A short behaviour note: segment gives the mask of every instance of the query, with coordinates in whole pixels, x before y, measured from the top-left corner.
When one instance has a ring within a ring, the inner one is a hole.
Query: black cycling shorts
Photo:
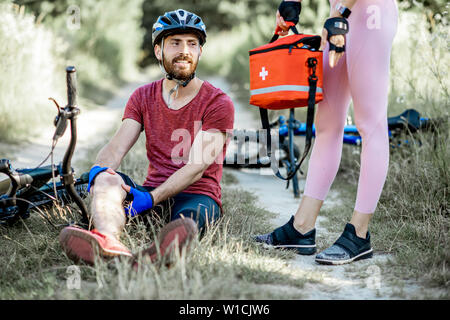
[[[217,221],[221,215],[221,211],[217,202],[207,195],[182,192],[163,202],[151,210],[168,210],[170,213],[170,222],[183,216],[192,218],[197,224],[199,231],[203,231],[204,227]],[[128,176],[120,172],[116,172],[124,179],[125,184],[144,192],[149,192],[155,189],[154,187],[142,186],[137,184]],[[124,200],[132,200],[128,198]]]

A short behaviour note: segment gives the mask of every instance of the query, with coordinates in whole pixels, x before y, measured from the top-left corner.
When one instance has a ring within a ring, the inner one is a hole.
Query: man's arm
[[[121,162],[123,158],[135,143],[140,135],[141,129],[141,124],[135,120],[129,119],[125,119],[122,123],[119,129],[110,141],[101,149],[96,158],[94,166],[97,165],[101,167],[108,167],[115,170],[119,167]]]
[[[222,151],[223,147],[226,142],[226,134],[222,132],[216,132],[212,133],[207,131],[199,131],[195,138],[189,154],[189,160],[187,164],[174,173],[162,184],[153,191],[151,193],[155,204],[165,200],[177,194],[185,189],[192,184],[199,180],[202,176],[204,172],[216,159]]]

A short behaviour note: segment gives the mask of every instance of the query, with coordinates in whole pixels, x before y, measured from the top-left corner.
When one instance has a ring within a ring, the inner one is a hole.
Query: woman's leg
[[[316,253],[315,236],[315,223],[321,207],[338,170],[342,152],[343,134],[350,97],[347,75],[347,68],[345,59],[341,59],[332,70],[328,65],[328,48],[324,52],[324,71],[323,78],[324,100],[319,103],[315,119],[316,135],[308,167],[306,184],[304,194],[296,214],[284,225],[276,229],[272,233],[255,236],[255,241],[279,248],[291,249],[302,255],[310,255]]]
[[[303,234],[313,229],[320,209],[334,179],[337,173],[341,159],[343,140],[344,127],[346,122],[347,113],[351,97],[348,83],[346,55],[344,56],[334,68],[330,68],[328,61],[328,47],[324,50],[323,62],[324,72],[323,74],[324,100],[319,103],[315,119],[316,135],[311,155],[309,161],[305,188],[300,205],[295,216],[294,227]]]
[[[354,106],[355,122],[362,139],[361,164],[354,214],[352,220],[357,224],[363,224],[362,236],[367,230],[368,218],[359,216],[363,214],[372,214],[375,210],[382,191],[388,170],[389,156],[389,143],[387,123],[387,111],[389,80],[390,58],[392,43],[397,27],[397,18],[398,12],[394,0],[377,1],[371,0],[363,0],[357,2],[353,9],[354,14],[350,31],[348,35],[348,54],[347,65],[350,88]]]
[[[319,263],[338,265],[372,257],[373,253],[370,242],[370,234],[368,230],[369,221],[376,208],[387,174],[389,158],[389,144],[387,124],[387,101],[389,81],[390,53],[393,39],[397,26],[397,7],[394,0],[377,1],[373,0],[359,0],[352,9],[352,14],[350,18],[350,31],[347,37],[347,59],[348,77],[354,106],[355,122],[362,139],[361,163],[355,207],[351,221],[345,226],[344,231],[332,246],[317,255],[315,260]]]
[[[317,134],[310,159],[304,195],[296,215],[294,225],[300,232],[308,231],[313,227],[321,206],[337,173],[341,157],[344,125],[350,98],[353,99],[356,125],[363,138],[361,158],[361,167],[355,211],[351,221],[362,235],[366,234],[369,218],[359,214],[370,214],[374,212],[386,178],[389,155],[389,145],[387,127],[387,100],[389,80],[389,65],[392,42],[397,26],[398,11],[395,0],[384,0],[381,6],[380,1],[368,0],[360,0],[353,8],[353,12],[349,20],[350,32],[347,36],[347,52],[336,67],[331,69],[328,64],[328,53],[324,51],[324,100],[319,104],[316,120]],[[342,76],[343,71],[342,67],[347,68],[347,76]]]

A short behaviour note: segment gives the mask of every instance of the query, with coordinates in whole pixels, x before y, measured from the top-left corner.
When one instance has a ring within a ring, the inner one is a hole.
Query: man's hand
[[[154,204],[153,195],[149,192],[143,192],[136,189],[127,185],[122,184],[122,188],[128,193],[130,193],[133,195],[134,199],[129,206],[125,208],[125,214],[134,217],[142,212],[152,208]]]
[[[153,190],[152,193],[154,203],[158,203],[174,196],[202,178],[205,171],[217,158],[219,156],[223,157],[222,151],[227,139],[227,133],[214,130],[205,131],[201,130],[197,134],[191,147],[189,153],[189,157],[187,163],[175,172],[162,184]]]
[[[101,167],[97,165],[93,167],[92,167],[90,171],[89,172],[89,180],[87,190],[89,193],[94,180],[97,176],[99,174],[105,171],[106,172],[113,175],[117,173],[112,169],[108,167]]]

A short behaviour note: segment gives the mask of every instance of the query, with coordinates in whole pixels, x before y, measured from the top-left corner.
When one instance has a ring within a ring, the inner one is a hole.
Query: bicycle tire
[[[38,208],[47,208],[54,205],[54,201],[51,197],[55,197],[54,191],[52,190],[45,194],[41,192],[37,191],[32,195],[27,199],[35,204],[29,209]],[[73,201],[67,191],[64,187],[60,186],[57,190],[58,200],[62,203],[58,204],[63,207],[64,207],[72,203]],[[82,199],[86,198],[88,194],[87,189],[87,183],[80,183],[75,185],[75,189]]]
[[[33,210],[47,210],[55,206],[54,198],[55,198],[53,189],[44,192],[38,191],[33,192],[33,193],[22,198],[20,197],[16,198],[17,205],[13,207],[0,208],[0,225],[5,226],[11,226],[21,219],[25,220],[30,217],[30,212]],[[66,190],[63,186],[59,185],[57,191],[59,202],[59,206],[65,207],[73,202]],[[87,183],[85,183],[80,181],[74,185],[77,192],[83,199],[87,197],[88,194],[87,189]],[[46,186],[50,187],[48,184]]]

